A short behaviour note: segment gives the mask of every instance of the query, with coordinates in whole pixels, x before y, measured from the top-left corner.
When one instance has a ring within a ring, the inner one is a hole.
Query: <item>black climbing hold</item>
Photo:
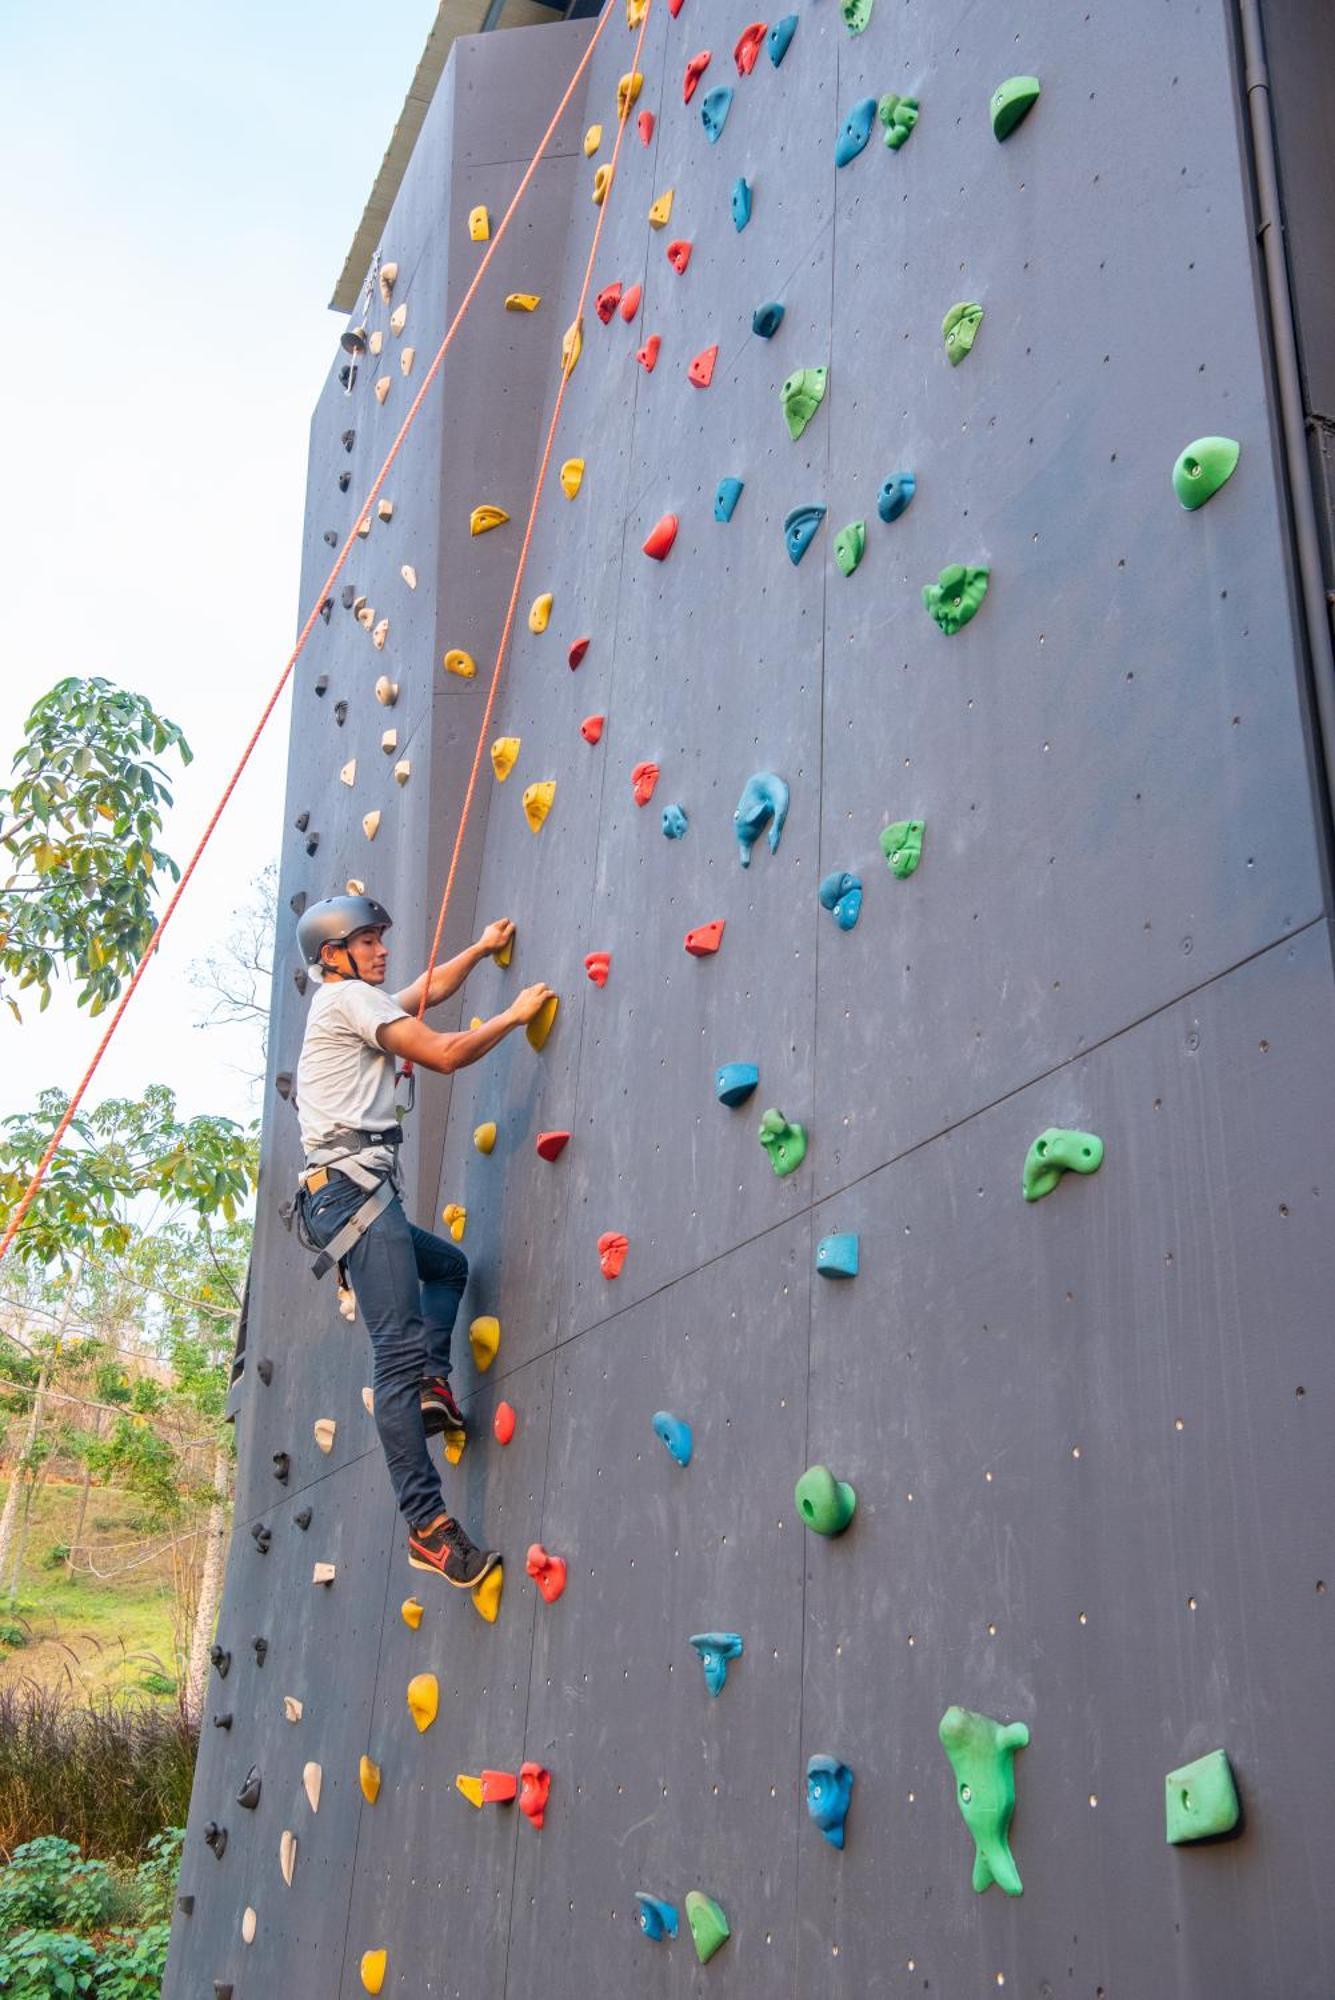
[[[212,1725],[217,1728],[230,1731],[233,1720],[233,1715],[229,1712],[221,1715],[215,1715],[212,1719]]]
[[[218,1980],[214,1980],[213,1985],[214,2000],[233,2000],[233,1987],[231,1983]]]
[[[257,1373],[261,1382],[267,1387],[271,1384],[273,1377],[273,1360],[269,1357],[261,1357],[256,1363]]]
[[[205,1843],[213,1852],[217,1858],[221,1859],[227,1845],[227,1829],[210,1820],[206,1825],[203,1836]]]
[[[231,1654],[216,1643],[210,1649],[210,1660],[217,1673],[220,1680],[225,1679],[230,1668],[231,1660]]]
[[[296,815],[293,824],[297,831],[304,832],[308,829],[310,821],[310,810],[303,810]]]
[[[313,684],[313,690],[317,697],[323,697],[327,691],[330,677],[326,674],[321,674]]]
[[[350,610],[355,602],[358,594],[355,583],[346,584],[341,593],[341,602],[344,608]]]
[[[257,1766],[252,1766],[236,1796],[238,1805],[247,1810],[255,1810],[258,1805],[261,1793],[261,1777]]]
[[[357,374],[356,364],[347,363],[340,368],[338,378],[341,385],[350,393],[355,386]]]
[[[294,984],[299,995],[305,997],[308,985],[308,976],[304,968],[296,967],[293,973]]]
[[[258,1550],[262,1554],[267,1554],[271,1539],[271,1530],[262,1524],[257,1523],[252,1526],[251,1533]]]
[[[337,726],[342,727],[346,721],[348,710],[348,703],[344,698],[334,704],[334,718]]]
[[[177,1897],[177,1907],[184,1915],[188,1916],[193,1914],[195,1898],[192,1894],[183,1894]]]
[[[338,474],[337,482],[340,492],[346,492],[350,485],[351,475],[349,470],[344,470]]]
[[[323,541],[332,549],[337,547],[338,537],[336,531],[330,529],[323,532]]]
[[[295,915],[300,916],[304,911],[307,901],[306,891],[297,891],[289,900],[289,905]]]
[[[252,1644],[256,1659],[257,1666],[262,1667],[266,1658],[269,1645],[267,1638],[263,1636],[257,1636],[253,1639]]]
[[[318,850],[320,838],[318,832],[310,834],[305,844],[305,850],[308,856],[313,857]]]
[[[333,597],[326,596],[319,605],[319,616],[327,626],[330,622],[333,605]]]
[[[293,1086],[293,1078],[292,1073],[284,1071],[276,1073],[275,1080],[275,1088],[279,1096],[286,1101],[291,1098]]]
[[[341,441],[345,450],[350,453],[354,448],[356,437],[355,429],[348,429],[341,435]]]
[[[290,1476],[291,1463],[289,1454],[285,1451],[279,1451],[273,1454],[273,1470],[275,1478],[281,1483],[286,1484]]]
[[[297,1511],[293,1518],[296,1526],[304,1532],[308,1529],[312,1518],[312,1510],[309,1506]]]

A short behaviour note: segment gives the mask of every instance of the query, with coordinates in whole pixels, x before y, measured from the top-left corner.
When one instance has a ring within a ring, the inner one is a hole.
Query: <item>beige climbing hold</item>
[[[453,649],[445,653],[443,663],[445,671],[461,678],[472,679],[476,674],[476,665],[471,655],[461,649]]]
[[[280,1868],[285,1884],[290,1887],[293,1880],[297,1856],[297,1841],[295,1835],[289,1830],[285,1830],[281,1833],[279,1850]]]
[[[514,292],[505,297],[505,310],[513,312],[532,313],[537,310],[541,302],[541,296],[522,292]]]
[[[336,1573],[336,1565],[318,1560],[314,1565],[312,1579],[313,1585],[329,1587],[335,1579]]]
[[[398,275],[398,262],[391,261],[381,265],[378,274],[378,283],[380,295],[383,302],[388,304]]]
[[[562,373],[567,376],[573,372],[582,352],[582,319],[577,318],[567,330],[563,338],[561,351]]]
[[[535,635],[545,632],[549,624],[554,601],[552,592],[544,592],[534,599],[528,615],[529,628]]]
[[[374,1399],[373,1392],[370,1386],[363,1386],[361,1396],[364,1407],[368,1415],[374,1416]]]
[[[411,764],[409,759],[402,759],[393,766],[393,776],[397,784],[402,786],[407,783],[411,774]]]
[[[384,335],[382,329],[375,329],[370,335],[368,341],[368,350],[373,357],[378,356],[382,351]]]
[[[371,531],[372,521],[368,512],[359,523],[356,532],[359,538],[367,539]],[[370,619],[364,621],[369,625]]]
[[[490,753],[495,775],[499,782],[504,782],[512,770],[520,752],[522,738],[502,736],[493,741]]]
[[[474,1319],[469,1326],[469,1340],[475,1364],[480,1372],[486,1372],[494,1361],[498,1352],[501,1336],[500,1321],[495,1316],[485,1315]]]
[[[476,242],[486,242],[490,235],[490,222],[487,208],[483,205],[479,205],[470,212],[468,223],[470,239]]]
[[[360,1965],[360,1976],[364,1990],[371,1995],[379,1995],[382,1990],[387,1969],[388,1957],[387,1950],[383,1949],[366,1950],[362,1955]]]
[[[348,1288],[338,1286],[336,1293],[340,1317],[350,1324],[355,1323],[357,1308],[355,1292]]]
[[[498,1562],[473,1590],[472,1597],[474,1607],[485,1622],[495,1623],[500,1609],[504,1583],[503,1563]]]
[[[345,883],[345,893],[349,895],[365,895],[365,884],[360,878],[349,878]]]
[[[381,497],[377,503],[377,518],[382,522],[386,523],[392,520],[394,512],[394,504],[392,500],[386,497]]]
[[[526,1037],[534,1051],[541,1051],[545,1045],[556,1017],[559,1006],[559,996],[553,993],[543,1005],[539,1012],[526,1026]]]
[[[613,179],[613,167],[611,163],[603,163],[595,171],[592,195],[593,204],[600,206],[603,204]]]
[[[581,458],[570,458],[563,463],[560,470],[560,483],[563,491],[569,500],[576,498],[581,488],[585,470],[585,460]]]
[[[603,138],[603,128],[601,124],[595,123],[588,128],[583,138],[583,150],[586,157],[592,157],[600,148]]]
[[[539,831],[550,811],[554,797],[557,782],[553,779],[536,782],[528,787],[523,794],[523,807],[528,824],[535,834]]]
[[[303,1704],[299,1698],[291,1695],[284,1695],[283,1702],[285,1719],[291,1724],[295,1724],[301,1721],[304,1711]]]
[[[384,754],[391,755],[396,752],[398,745],[398,731],[392,728],[383,732],[380,741],[380,748]]]
[[[396,704],[399,693],[399,684],[394,682],[387,676],[382,675],[377,679],[374,690],[376,699],[382,706],[391,707]]]
[[[473,1142],[476,1150],[485,1155],[489,1155],[494,1150],[497,1134],[497,1128],[494,1121],[486,1121],[474,1129]]]
[[[666,225],[671,216],[676,191],[670,188],[653,202],[648,212],[648,219],[652,227],[659,230]]]
[[[381,1768],[367,1755],[363,1753],[359,1762],[359,1780],[360,1788],[367,1802],[374,1805],[378,1797],[381,1785]]]
[[[406,344],[401,351],[400,358],[400,366],[401,374],[406,377],[411,373],[415,360],[416,351],[414,345]]]
[[[360,619],[362,612],[367,604],[368,600],[365,594],[358,594],[354,599],[351,607],[355,617]]]
[[[380,810],[376,809],[363,816],[362,827],[365,837],[369,840],[374,840],[379,829],[382,816]]]
[[[444,1452],[447,1462],[452,1466],[457,1466],[461,1460],[466,1446],[466,1434],[461,1430],[447,1430],[444,1434]]]
[[[372,641],[377,650],[383,650],[386,642],[390,625],[389,617],[385,616],[379,621],[372,632]]]
[[[318,1812],[322,1787],[322,1768],[319,1763],[312,1761],[305,1764],[302,1774],[302,1784],[312,1813]]]
[[[389,325],[390,331],[396,336],[401,335],[406,324],[407,316],[407,305],[404,301],[390,314]]]
[[[391,385],[392,379],[389,375],[384,375],[376,379],[373,388],[373,392],[378,403],[383,405],[387,398]]]
[[[467,1774],[458,1774],[455,1781],[456,1788],[468,1802],[480,1810],[484,1802],[483,1789],[481,1778]]]
[[[454,1242],[461,1242],[465,1235],[467,1223],[467,1208],[457,1203],[447,1203],[442,1210],[442,1221],[448,1229]]]
[[[412,1630],[419,1629],[423,1618],[424,1608],[421,1602],[413,1595],[401,1603],[400,1611],[403,1622]]]
[[[337,1426],[336,1420],[329,1418],[322,1418],[315,1421],[313,1428],[314,1438],[319,1449],[326,1455],[332,1451]]]
[[[342,766],[339,772],[340,781],[346,786],[351,787],[355,785],[357,764],[355,758],[350,760]]]
[[[242,1939],[248,1945],[254,1942],[257,1928],[257,1914],[253,1906],[247,1906],[243,1912],[240,1927]]]
[[[641,94],[644,82],[644,74],[637,72],[629,72],[622,76],[617,86],[617,101],[619,117],[624,118]]]
[[[439,1690],[436,1676],[432,1673],[424,1673],[413,1677],[408,1684],[407,1701],[410,1712],[419,1733],[424,1733],[434,1721],[438,1712]]]
[[[418,579],[415,568],[409,564],[401,565],[400,574],[402,579],[410,590],[416,591]]]
[[[470,514],[470,534],[475,537],[490,531],[508,522],[510,517],[506,511],[494,505],[485,503],[475,507]]]
[[[369,632],[373,627],[376,621],[376,612],[374,606],[364,603],[355,613],[358,623]],[[369,533],[369,523],[367,530]]]

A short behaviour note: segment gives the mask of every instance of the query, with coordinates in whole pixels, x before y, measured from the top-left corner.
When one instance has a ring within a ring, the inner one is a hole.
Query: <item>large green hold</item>
[[[1065,1172],[1072,1171],[1086,1175],[1096,1172],[1104,1160],[1104,1143],[1096,1134],[1050,1127],[1037,1137],[1029,1148],[1024,1164],[1022,1188],[1025,1200],[1034,1202],[1052,1192]]]
[[[942,322],[942,335],[951,364],[956,367],[971,350],[984,314],[984,308],[977,302],[966,301],[957,303],[949,309]]]
[[[806,1527],[816,1534],[829,1537],[841,1535],[852,1521],[857,1505],[856,1491],[850,1483],[836,1479],[827,1467],[819,1465],[808,1468],[796,1484],[795,1499],[799,1515]]]
[[[1233,1774],[1226,1752],[1219,1749],[1165,1776],[1166,1837],[1169,1844],[1183,1844],[1228,1834],[1238,1826],[1241,1810]]]
[[[992,94],[989,105],[992,128],[998,141],[1004,141],[1026,117],[1040,95],[1039,79],[1032,76],[1014,76],[1003,81]]]
[[[691,1890],[686,1893],[685,1905],[692,1938],[698,1959],[704,1965],[730,1937],[730,1927],[726,1914],[716,1900],[697,1890]]]
[[[1221,436],[1207,436],[1195,440],[1185,448],[1175,463],[1172,475],[1174,490],[1183,508],[1193,511],[1202,506],[1217,493],[1232,475],[1239,461],[1240,447],[1237,441]]]
[[[918,119],[920,106],[918,100],[889,93],[881,98],[878,105],[878,116],[883,127],[884,144],[891,150],[898,150],[905,143]]]
[[[759,1129],[760,1142],[768,1155],[776,1176],[783,1177],[797,1169],[803,1161],[807,1147],[807,1135],[804,1127],[799,1124],[787,1122],[778,1110],[771,1108],[764,1112]]]
[[[922,595],[924,604],[943,633],[952,637],[976,615],[984,600],[989,586],[990,572],[987,567],[950,564],[940,572],[937,583],[924,585]]]
[[[925,827],[923,819],[892,823],[883,829],[879,837],[879,844],[891,871],[898,879],[906,879],[915,872],[921,859]]]
[[[800,369],[787,378],[781,386],[780,400],[791,437],[795,441],[799,440],[823,400],[827,390],[828,370],[822,367]]]
[[[941,1720],[938,1733],[957,1779],[957,1802],[976,1847],[971,1886],[980,1894],[995,1882],[1007,1895],[1020,1896],[1024,1889],[1007,1839],[1015,1804],[1013,1751],[1029,1743],[1029,1728],[1023,1723],[1001,1724],[988,1717],[952,1705]]]
[[[841,12],[850,32],[855,34],[863,32],[869,24],[872,16],[875,0],[841,0]]]

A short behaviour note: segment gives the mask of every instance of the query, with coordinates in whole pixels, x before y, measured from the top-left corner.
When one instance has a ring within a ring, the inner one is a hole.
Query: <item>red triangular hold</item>
[[[670,16],[675,19],[679,16],[683,4],[683,0],[668,0],[668,8]]]
[[[616,281],[598,292],[595,302],[595,311],[602,324],[608,324],[622,298],[623,289],[621,281]]]
[[[619,308],[621,316],[626,323],[632,322],[638,311],[642,294],[642,288],[640,284],[635,284],[628,289],[622,299]]]
[[[514,1774],[485,1769],[480,1773],[484,1803],[512,1803],[518,1794],[518,1781]]]
[[[693,385],[699,388],[707,388],[711,382],[719,350],[716,344],[699,353],[688,366],[688,378]]]
[[[734,58],[739,75],[749,75],[753,70],[767,32],[767,25],[761,21],[749,25],[743,32],[734,49]]]
[[[571,1136],[568,1131],[550,1131],[539,1133],[535,1142],[538,1155],[547,1162],[554,1161],[564,1150]]]
[[[572,671],[578,668],[587,653],[592,640],[587,636],[578,638],[570,647],[568,654],[568,664]]]
[[[706,50],[698,53],[690,59],[686,66],[683,84],[683,102],[689,104],[694,94],[700,79],[713,58],[710,51]]]
[[[643,545],[643,551],[647,556],[660,561],[664,560],[673,546],[679,527],[678,517],[674,514],[665,514],[651,531]]]
[[[725,927],[725,920],[719,919],[695,928],[687,933],[684,942],[685,950],[696,957],[715,953],[719,948]]]
[[[594,714],[586,717],[581,723],[580,732],[586,742],[594,746],[600,741],[606,718],[600,714]]]
[[[661,336],[655,333],[649,336],[645,343],[637,352],[636,359],[646,372],[653,373],[661,347]]]
[[[679,275],[685,272],[690,260],[693,246],[691,242],[683,239],[676,239],[668,244],[666,251],[667,259]]]

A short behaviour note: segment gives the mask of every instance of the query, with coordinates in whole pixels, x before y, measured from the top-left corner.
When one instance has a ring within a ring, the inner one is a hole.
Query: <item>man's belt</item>
[[[318,1279],[343,1261],[395,1198],[395,1188],[392,1180],[386,1177],[312,1262],[313,1273]]]

